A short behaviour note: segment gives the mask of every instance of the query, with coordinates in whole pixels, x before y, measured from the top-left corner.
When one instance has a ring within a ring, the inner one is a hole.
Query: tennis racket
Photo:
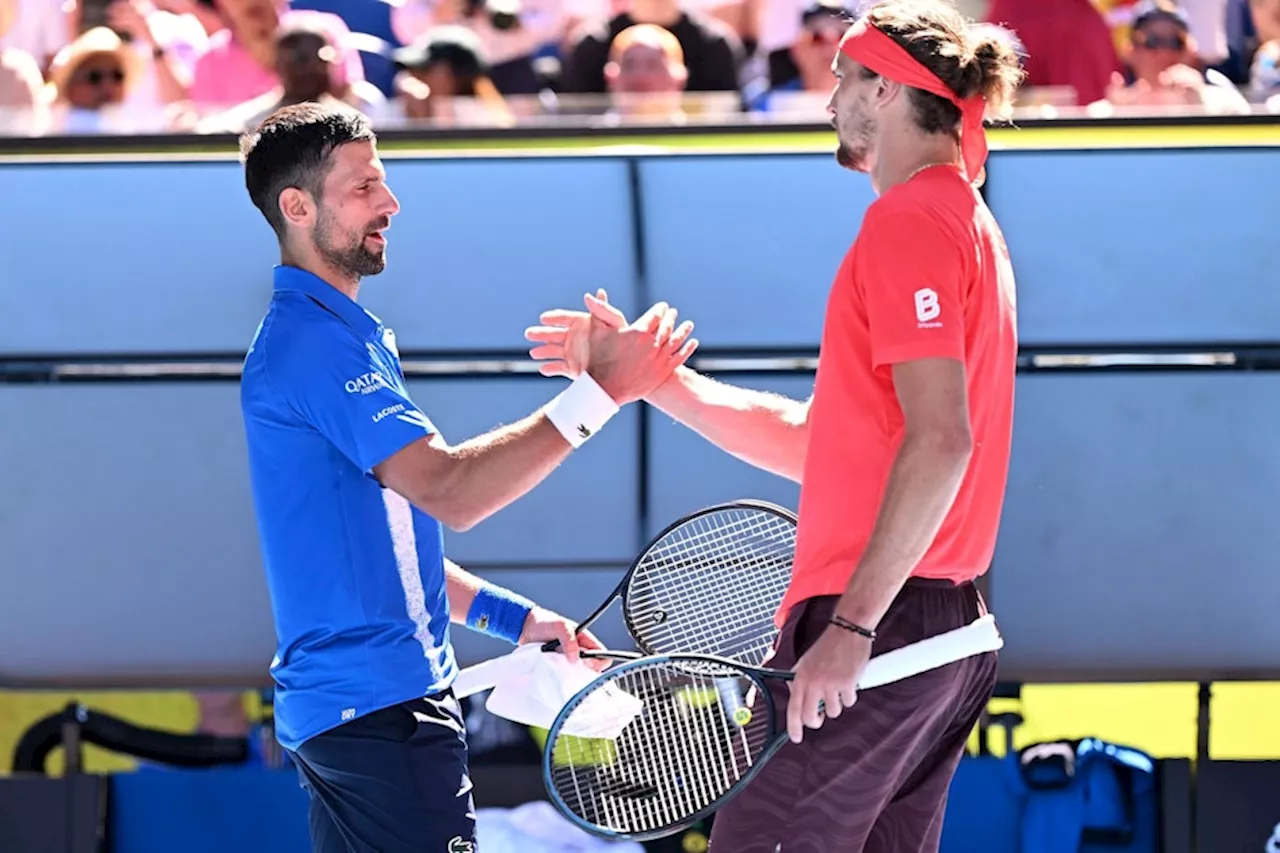
[[[792,672],[755,667],[704,655],[672,654],[647,657],[623,663],[596,678],[565,705],[550,728],[543,756],[544,781],[554,805],[574,824],[599,837],[642,841],[674,834],[710,813],[740,793],[788,738],[766,681],[793,679]],[[870,689],[1003,646],[992,615],[986,614],[967,626],[871,658],[858,689]]]
[[[675,652],[714,655],[750,666],[761,665],[779,633],[773,619],[791,580],[797,517],[786,509],[763,501],[741,500],[702,509],[667,526],[644,549],[609,596],[576,628],[582,632],[598,621],[616,602],[620,602],[625,625],[640,652],[583,650],[583,656],[624,660]],[[501,657],[461,671],[453,687],[460,698],[492,687],[504,669]],[[544,652],[558,649],[558,640],[543,645]]]

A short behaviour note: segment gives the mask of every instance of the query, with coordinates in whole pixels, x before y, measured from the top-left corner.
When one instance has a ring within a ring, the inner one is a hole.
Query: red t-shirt
[[[793,605],[810,597],[844,593],[878,518],[883,491],[903,436],[904,420],[893,385],[892,364],[918,359],[944,357],[961,360],[965,365],[973,454],[956,499],[930,548],[911,574],[923,577],[968,581],[986,572],[993,554],[1005,490],[1010,451],[1017,344],[1013,272],[1003,237],[987,206],[956,166],[931,167],[886,192],[868,208],[858,237],[839,268],[828,302],[814,393],[809,414],[809,440],[801,488],[797,548],[792,584],[777,617],[780,623]]]

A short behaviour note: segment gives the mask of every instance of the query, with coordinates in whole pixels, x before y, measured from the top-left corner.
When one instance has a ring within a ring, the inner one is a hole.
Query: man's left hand
[[[554,612],[536,606],[527,616],[518,643],[522,645],[532,643],[544,643],[552,641],[559,641],[558,650],[572,662],[582,662],[596,671],[601,671],[608,667],[608,661],[601,658],[580,658],[580,650],[602,650],[606,647],[588,631],[580,631],[575,635],[576,624]]]
[[[836,626],[828,626],[811,648],[803,654],[793,669],[795,676],[791,682],[787,711],[787,730],[792,743],[801,743],[804,728],[818,729],[826,718],[837,718],[845,708],[852,707],[856,700],[857,684],[870,658],[873,645],[869,639]]]

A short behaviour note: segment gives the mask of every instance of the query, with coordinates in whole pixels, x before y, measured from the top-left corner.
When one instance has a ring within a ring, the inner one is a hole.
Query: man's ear
[[[309,192],[295,187],[287,187],[280,194],[278,202],[280,212],[286,222],[296,227],[309,228],[314,225],[317,209],[314,200]]]
[[[892,102],[894,98],[901,94],[905,95],[904,87],[899,83],[880,76],[878,82],[875,99],[876,104],[881,107],[885,107]]]

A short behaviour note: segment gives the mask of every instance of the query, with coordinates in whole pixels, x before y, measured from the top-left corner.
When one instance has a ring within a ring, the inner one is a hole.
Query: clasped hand
[[[575,378],[585,371],[620,405],[641,399],[665,381],[675,369],[686,362],[699,345],[697,339],[692,337],[693,323],[687,320],[676,326],[678,311],[664,302],[659,302],[629,325],[623,313],[608,302],[605,290],[598,290],[597,294],[584,296],[587,312],[558,309],[544,312],[540,317],[541,325],[526,329],[525,338],[538,344],[530,350],[531,358],[544,362],[539,368],[542,375]]]

